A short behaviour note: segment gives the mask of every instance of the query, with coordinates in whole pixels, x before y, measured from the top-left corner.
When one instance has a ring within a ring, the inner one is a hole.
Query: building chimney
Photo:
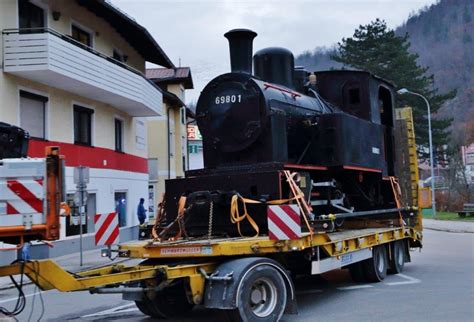
[[[232,29],[223,35],[228,39],[229,43],[230,54],[231,70],[233,72],[238,72],[252,74],[252,52],[253,40],[258,34],[248,29]]]

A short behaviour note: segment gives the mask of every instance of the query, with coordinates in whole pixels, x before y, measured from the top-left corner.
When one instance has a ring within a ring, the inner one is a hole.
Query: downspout
[[[171,108],[172,107],[168,107],[167,110],[167,141],[168,159],[168,179],[171,179],[171,172],[170,167],[171,163],[170,154],[170,149],[171,145],[170,140],[170,116],[169,112]]]

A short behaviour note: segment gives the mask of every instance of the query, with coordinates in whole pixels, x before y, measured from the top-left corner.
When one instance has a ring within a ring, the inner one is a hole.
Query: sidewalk
[[[80,266],[80,258],[79,253],[75,253],[58,257],[52,259],[60,265],[64,269],[71,272],[76,272],[96,267],[127,261],[130,259],[118,258],[113,261],[106,257],[101,257],[101,249],[96,249],[83,252],[83,266]],[[0,290],[14,287],[9,277],[0,277]],[[26,279],[27,284],[31,283],[27,277]]]
[[[428,229],[442,231],[460,233],[474,233],[474,222],[466,221],[457,221],[441,220],[427,219],[423,219],[423,225],[424,229]]]

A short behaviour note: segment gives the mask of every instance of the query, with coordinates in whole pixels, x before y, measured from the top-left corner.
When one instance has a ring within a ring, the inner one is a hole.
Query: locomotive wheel
[[[365,276],[363,271],[363,267],[361,262],[356,263],[352,264],[349,267],[349,272],[351,277],[354,282],[361,283],[366,281]]]
[[[157,319],[168,319],[178,317],[192,310],[194,305],[188,302],[183,283],[180,282],[157,293],[153,299],[149,299],[146,295],[142,301],[135,301],[137,308],[144,314]]]
[[[373,248],[373,257],[362,262],[362,266],[364,274],[366,281],[371,282],[380,282],[386,277],[387,273],[388,264],[386,247],[384,245],[380,245]]]
[[[226,311],[228,319],[231,321],[256,322],[268,322],[279,321],[284,312],[286,306],[287,294],[285,283],[280,273],[272,267],[263,265],[256,268],[247,273],[242,282],[238,296],[238,308]]]
[[[404,267],[405,261],[405,245],[404,241],[400,240],[401,241],[396,241],[390,244],[391,249],[392,257],[390,261],[390,266],[388,270],[389,275],[390,274],[397,274],[402,272]]]

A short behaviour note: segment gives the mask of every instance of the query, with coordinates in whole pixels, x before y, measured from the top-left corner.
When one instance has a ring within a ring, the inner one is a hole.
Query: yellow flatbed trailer
[[[131,266],[121,264],[75,273],[67,272],[51,260],[32,261],[0,267],[0,277],[24,273],[43,290],[56,289],[63,292],[88,290],[92,293],[122,293],[125,299],[134,300],[142,313],[159,318],[170,318],[190,309],[195,305],[226,310],[233,320],[253,321],[252,317],[265,316],[265,321],[277,321],[283,312],[296,314],[296,298],[290,268],[296,266],[287,262],[293,254],[301,269],[311,274],[320,274],[334,269],[349,268],[354,279],[361,281],[381,281],[388,270],[398,274],[409,259],[409,247],[422,247],[421,216],[415,209],[412,213],[416,225],[412,227],[388,227],[344,230],[330,233],[307,234],[296,240],[275,241],[263,236],[246,238],[181,240],[159,242],[151,240],[126,243],[119,246],[118,253],[121,257],[145,259],[139,264]],[[281,312],[268,315],[268,312],[277,311],[278,306],[284,306]]]
[[[196,305],[225,310],[231,321],[278,321],[284,313],[297,313],[296,300],[292,277],[298,274],[320,274],[335,269],[348,268],[355,282],[377,282],[383,280],[387,273],[401,273],[405,263],[410,261],[409,249],[422,247],[422,222],[421,211],[417,207],[418,189],[416,184],[418,180],[416,150],[410,108],[399,109],[397,117],[403,127],[399,132],[407,134],[398,142],[409,142],[398,154],[405,157],[399,164],[410,171],[404,180],[409,199],[401,202],[407,207],[390,210],[395,214],[400,214],[400,220],[378,221],[366,220],[352,227],[333,232],[303,233],[299,238],[291,240],[272,240],[267,236],[228,238],[179,239],[174,241],[146,240],[121,244],[117,250],[119,257],[143,260],[137,265],[129,266],[118,264],[76,273],[67,272],[51,260],[26,261],[0,267],[0,276],[26,275],[43,290],[56,289],[63,292],[88,290],[92,293],[122,293],[124,299],[133,300],[144,314],[161,319],[172,318],[191,309]]]

